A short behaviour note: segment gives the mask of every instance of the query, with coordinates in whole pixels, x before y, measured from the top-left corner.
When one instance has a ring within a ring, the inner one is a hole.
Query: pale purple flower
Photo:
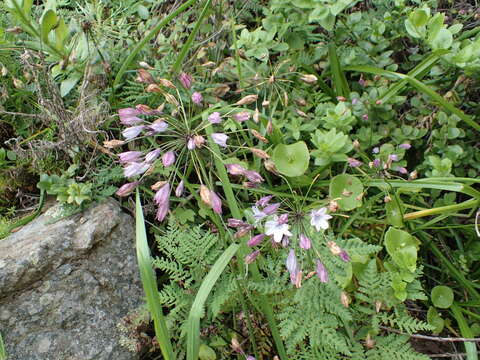
[[[394,154],[390,154],[389,157],[390,160],[394,162],[394,161],[398,161],[398,155]]]
[[[139,162],[141,161],[141,157],[143,154],[142,152],[138,151],[128,151],[126,152],[125,152],[118,154],[120,162],[124,164],[126,163],[135,162]]]
[[[187,90],[191,88],[193,80],[192,76],[186,73],[182,72],[179,76],[179,79],[181,83]]]
[[[160,205],[159,206],[157,210],[156,217],[157,220],[161,222],[164,220],[168,213],[169,209],[169,201],[167,200],[166,202]]]
[[[160,154],[161,150],[159,149],[155,149],[146,154],[145,159],[146,162],[149,163],[150,163],[157,159]]]
[[[327,283],[329,280],[328,274],[327,270],[320,260],[317,259],[316,262],[316,273],[318,277],[322,283]]]
[[[227,224],[229,227],[236,228],[248,226],[249,224],[241,220],[233,218],[229,218],[227,221]]]
[[[286,260],[286,266],[289,273],[293,273],[297,271],[298,267],[297,259],[295,253],[295,252],[292,248],[289,252],[289,253]]]
[[[311,241],[305,234],[301,233],[299,236],[299,245],[301,249],[307,250],[311,248]]]
[[[252,247],[259,245],[264,239],[266,235],[264,234],[254,235],[247,243],[247,246]]]
[[[281,215],[280,215],[278,219],[278,223],[281,224],[287,224],[288,222],[288,214],[286,213]]]
[[[265,211],[258,210],[260,209],[256,206],[253,206],[252,209],[254,219],[256,224],[269,215],[264,212]]]
[[[119,109],[118,111],[120,118],[120,122],[125,125],[132,125],[139,124],[137,123],[144,121],[136,116],[140,114],[140,113],[141,112],[134,108],[122,108],[124,109]]]
[[[177,197],[181,197],[183,195],[184,189],[184,182],[185,181],[181,180],[177,187],[175,191],[175,194]]]
[[[136,176],[141,174],[148,170],[148,169],[150,165],[146,163],[132,162],[127,165],[124,169],[124,176],[128,178]]]
[[[227,170],[228,173],[232,175],[243,175],[246,170],[245,168],[238,164],[225,164],[225,166]]]
[[[226,134],[222,133],[212,133],[211,137],[215,143],[222,147],[227,147],[226,141],[227,141],[229,137]]]
[[[271,200],[273,197],[273,195],[269,195],[261,198],[255,203],[257,206],[261,206],[263,207],[267,205]]]
[[[362,117],[363,120],[366,121],[369,119],[369,115],[367,114],[363,114]]]
[[[378,154],[380,151],[379,147],[375,147],[372,149],[372,153],[374,154]]]
[[[173,151],[169,151],[162,155],[162,163],[164,167],[168,167],[175,163],[175,154]]]
[[[292,234],[289,230],[289,224],[285,223],[283,223],[283,224],[279,222],[279,217],[276,215],[274,215],[273,219],[266,222],[265,225],[265,234],[271,236],[273,236],[273,240],[277,243],[281,242],[284,235],[288,236],[292,236]]]
[[[339,255],[340,258],[345,262],[349,262],[350,260],[350,258],[348,254],[345,250],[342,250]]]
[[[239,122],[243,122],[249,120],[250,118],[250,113],[246,111],[242,111],[244,112],[240,112],[233,115],[234,119]]]
[[[212,208],[214,212],[218,214],[222,214],[222,202],[220,198],[214,191],[210,191],[211,203]]]
[[[166,183],[157,191],[154,197],[154,202],[158,205],[160,205],[168,201],[170,194],[170,184],[168,183]]]
[[[246,357],[246,360],[256,360],[256,358],[250,355]]]
[[[359,103],[359,102],[358,98],[354,98],[354,100],[353,98],[351,102],[353,106],[354,105],[355,105]]]
[[[193,137],[190,137],[187,142],[187,149],[190,150],[194,150],[196,147],[196,145]]]
[[[268,215],[272,215],[273,214],[277,211],[281,204],[279,203],[274,203],[266,206],[263,210],[264,213]]]
[[[203,96],[198,92],[194,92],[191,97],[191,100],[197,105],[201,105],[203,98]]]
[[[381,166],[381,162],[380,159],[374,159],[373,164],[373,166],[377,168]]]
[[[254,183],[260,183],[264,181],[264,180],[261,175],[257,172],[250,170],[245,170],[243,173],[244,176],[247,177],[248,180]]]
[[[290,242],[288,236],[283,236],[281,243],[282,247],[286,248],[287,247],[289,246]]]
[[[219,112],[214,112],[208,116],[208,119],[210,123],[215,124],[221,123],[221,117]]]
[[[348,161],[347,159],[348,164],[352,167],[358,167],[362,165],[363,163],[360,161],[354,158],[348,158]]]
[[[123,130],[122,133],[123,137],[127,139],[128,140],[130,140],[138,136],[145,127],[146,126],[141,125],[139,126],[137,126],[129,127]]]
[[[400,148],[406,150],[410,149],[411,148],[411,144],[407,143],[402,143],[404,144],[400,144],[399,147]]]
[[[152,124],[148,126],[154,133],[158,133],[166,131],[168,127],[168,124],[164,121],[156,121],[158,122],[153,122]]]
[[[329,225],[328,220],[332,218],[332,216],[328,215],[327,212],[327,208],[324,207],[316,210],[313,210],[310,214],[311,219],[310,224],[315,227],[317,231],[324,230],[328,229]]]
[[[251,253],[247,254],[245,258],[245,262],[246,264],[250,264],[254,262],[260,253],[260,250],[256,250]]]
[[[116,195],[122,197],[127,196],[138,186],[139,182],[137,181],[131,183],[127,183],[123,185],[116,191]]]
[[[408,170],[404,167],[397,167],[395,170],[402,174],[407,174],[408,172]]]

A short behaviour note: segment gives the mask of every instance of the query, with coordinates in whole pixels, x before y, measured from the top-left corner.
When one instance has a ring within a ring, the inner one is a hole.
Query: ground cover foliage
[[[38,214],[47,196],[63,204],[64,217],[112,194],[137,218],[137,251],[147,306],[134,312],[119,325],[124,346],[148,359],[427,359],[436,355],[477,359],[476,337],[480,332],[480,297],[478,281],[480,253],[478,221],[480,156],[479,129],[480,12],[477,1],[332,0],[208,1],[143,1],[5,0],[0,13],[0,192],[0,232],[3,237]]]

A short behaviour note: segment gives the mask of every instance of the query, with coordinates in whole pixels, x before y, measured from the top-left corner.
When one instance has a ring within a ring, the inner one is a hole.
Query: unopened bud
[[[254,102],[258,99],[258,95],[247,95],[235,103],[235,105],[246,105],[250,104]]]
[[[344,307],[348,308],[350,304],[350,299],[347,293],[343,291],[342,290],[340,298],[341,302]]]
[[[114,139],[115,140],[104,141],[103,143],[104,147],[109,148],[114,148],[122,145],[125,144],[125,141]]]
[[[19,79],[15,78],[13,78],[13,84],[16,89],[22,89],[24,87],[24,83]]]
[[[409,176],[409,179],[413,180],[417,179],[418,175],[418,174],[417,170],[415,170],[411,172]]]
[[[273,124],[271,120],[269,120],[266,127],[266,131],[268,135],[272,134],[273,130]]]
[[[159,81],[161,85],[172,89],[176,89],[176,86],[170,81],[166,79],[160,79]]]
[[[200,148],[204,145],[205,141],[204,137],[199,135],[197,135],[193,137],[193,140],[196,146],[196,147]]]
[[[388,195],[387,194],[384,198],[384,202],[387,203],[392,201],[391,197]]]
[[[9,33],[15,34],[19,34],[23,32],[22,28],[18,26],[14,26],[16,27],[9,28],[8,27],[5,31]]]
[[[298,109],[295,109],[296,113],[300,116],[306,118],[309,116],[304,112]]]
[[[6,77],[8,73],[8,69],[4,66],[2,66],[1,71],[1,73],[2,77]]]
[[[318,79],[317,78],[315,75],[311,74],[305,74],[300,77],[300,80],[308,84],[312,84],[316,83]]]
[[[346,197],[350,197],[353,193],[352,191],[344,190],[342,193],[342,195]]]
[[[257,123],[259,122],[259,114],[260,116],[258,108],[256,108],[252,117],[252,118],[256,124]]]
[[[153,84],[155,83],[155,79],[153,77],[149,72],[144,69],[138,69],[137,72],[138,76],[136,80],[139,82],[144,83]]]
[[[165,181],[159,181],[155,183],[156,184],[151,185],[151,189],[155,191],[159,190],[164,185],[168,182]]]
[[[243,353],[243,352],[242,348],[240,344],[236,338],[232,338],[231,343],[232,350],[236,352]]]
[[[260,158],[264,159],[268,159],[271,157],[264,151],[259,149],[253,148],[249,148],[250,151],[255,155]]]
[[[277,175],[278,173],[278,171],[273,161],[269,159],[264,161],[264,166],[266,170],[272,173]]]
[[[307,105],[307,103],[305,99],[301,98],[298,98],[293,101],[299,106],[303,106],[302,107]]]
[[[139,61],[139,66],[142,68],[151,70],[154,69],[154,68],[150,66],[147,62],[141,61],[140,63]]]
[[[378,300],[376,300],[375,303],[375,310],[378,314],[379,313],[382,307],[382,302]]]
[[[328,208],[330,213],[331,212],[336,212],[338,210],[339,206],[337,201],[333,200],[332,199],[329,203]]]
[[[268,107],[270,103],[269,101],[265,100],[262,102],[262,107]]]
[[[327,244],[327,246],[330,250],[333,255],[338,256],[342,253],[342,249],[333,241],[328,241]]]
[[[365,340],[365,346],[369,349],[371,349],[375,347],[375,341],[371,338],[370,334],[367,334],[367,336]]]
[[[336,99],[340,102],[345,102],[347,99],[345,97],[341,96],[337,96]]]
[[[249,130],[251,131],[252,135],[261,141],[267,144],[269,143],[268,139],[267,139],[263,136],[256,130],[254,129]]]
[[[360,149],[360,144],[358,140],[357,139],[353,141],[353,148],[356,150]]]
[[[146,92],[151,93],[162,93],[162,91],[160,87],[156,84],[149,84],[146,89]]]

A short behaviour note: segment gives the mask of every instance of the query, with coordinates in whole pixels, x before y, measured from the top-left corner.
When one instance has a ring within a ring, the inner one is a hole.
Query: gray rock
[[[3,335],[10,360],[129,360],[139,358],[119,345],[119,335],[116,325],[128,312],[137,308],[142,302],[143,293],[139,279],[134,246],[134,220],[128,215],[123,213],[115,200],[109,199],[101,203],[94,205],[82,213],[54,222],[52,215],[59,207],[54,207],[18,231],[0,242],[0,331]]]

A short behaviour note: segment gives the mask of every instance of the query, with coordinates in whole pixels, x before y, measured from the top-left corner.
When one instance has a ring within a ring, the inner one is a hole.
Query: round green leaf
[[[440,285],[433,288],[431,294],[431,299],[434,306],[438,308],[446,309],[450,307],[453,303],[454,296],[453,292],[451,288],[447,286]]]
[[[199,348],[199,359],[202,360],[215,360],[217,359],[215,351],[210,347],[205,344],[201,344]]]
[[[418,240],[405,231],[390,227],[385,236],[385,245],[388,253],[392,258],[396,265],[403,269],[414,272],[416,268],[416,264],[418,248]]]
[[[348,211],[353,209],[362,205],[362,194],[364,189],[361,181],[357,178],[351,175],[347,174],[343,174],[335,176],[331,181],[329,189],[329,194],[330,198],[336,200],[341,210]]]
[[[308,168],[310,156],[307,146],[302,140],[298,142],[290,145],[280,144],[275,147],[272,158],[278,171],[282,174],[289,177],[295,177],[303,175]]]
[[[427,313],[427,320],[428,324],[434,327],[433,332],[436,334],[438,334],[443,330],[445,323],[444,319],[439,315],[437,311],[434,307],[430,307]]]

